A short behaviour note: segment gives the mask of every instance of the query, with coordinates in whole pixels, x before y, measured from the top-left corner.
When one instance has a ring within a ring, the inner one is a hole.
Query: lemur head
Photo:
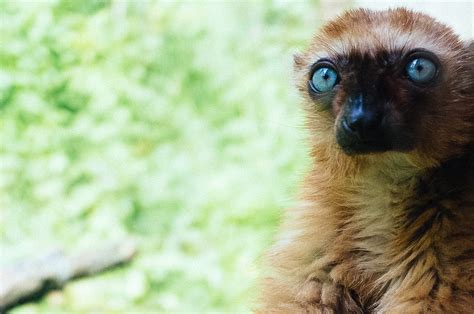
[[[452,30],[429,16],[404,9],[397,9],[378,12],[360,9],[350,11],[330,22],[314,37],[309,47],[304,53],[295,56],[295,70],[299,89],[303,95],[311,129],[317,136],[331,138],[347,156],[361,156],[392,152],[425,156],[435,164],[460,153],[472,142],[474,125],[474,80],[473,45],[465,45]]]

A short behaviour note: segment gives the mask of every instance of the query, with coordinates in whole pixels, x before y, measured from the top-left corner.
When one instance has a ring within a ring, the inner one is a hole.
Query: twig
[[[136,246],[134,242],[129,240],[112,243],[106,245],[74,254],[67,255],[60,250],[55,250],[40,257],[18,263],[0,270],[0,314],[18,305],[41,297],[47,292],[51,290],[63,287],[65,283],[75,278],[93,275],[107,269],[130,261],[136,253]]]

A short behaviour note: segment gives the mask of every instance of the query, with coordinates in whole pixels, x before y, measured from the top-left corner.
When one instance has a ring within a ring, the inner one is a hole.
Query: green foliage
[[[316,24],[316,5],[306,3],[254,2],[44,1],[1,1],[0,6],[1,33],[0,40],[0,169],[0,219],[2,264],[26,256],[37,255],[54,245],[73,249],[95,246],[102,241],[128,236],[136,237],[141,252],[131,264],[96,277],[72,282],[61,292],[51,294],[41,302],[16,308],[17,313],[60,311],[105,311],[109,312],[140,311],[250,311],[254,297],[256,281],[261,271],[261,257],[274,235],[282,208],[292,204],[298,182],[307,162],[301,116],[291,78],[291,56],[310,36]]]

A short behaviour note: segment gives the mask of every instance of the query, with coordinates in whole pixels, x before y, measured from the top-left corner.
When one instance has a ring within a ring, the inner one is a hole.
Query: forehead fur
[[[418,48],[429,50],[442,58],[454,58],[458,52],[462,50],[462,43],[450,28],[440,23],[428,15],[401,8],[382,11],[375,11],[363,9],[350,10],[327,24],[322,28],[318,35],[313,38],[312,43],[302,58],[308,63],[313,63],[322,58],[333,58],[350,54],[351,52],[356,51],[362,54],[373,55],[381,51],[395,51],[406,52]]]

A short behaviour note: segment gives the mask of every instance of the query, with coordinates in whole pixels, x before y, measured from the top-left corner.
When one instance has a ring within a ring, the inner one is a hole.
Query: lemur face
[[[368,14],[363,10],[351,11],[334,22],[325,26],[304,54],[295,57],[295,67],[299,88],[306,100],[306,107],[316,120],[329,119],[331,123],[330,134],[320,134],[324,136],[332,136],[342,150],[349,155],[394,151],[408,153],[417,151],[435,158],[444,158],[466,143],[472,131],[473,103],[472,61],[468,50],[451,30],[428,16],[402,9]]]
[[[309,73],[308,91],[315,100],[327,93],[333,93],[334,97],[325,104],[333,110],[336,116],[335,127],[335,136],[340,147],[348,154],[355,154],[393,150],[404,151],[413,149],[416,142],[414,136],[415,119],[418,108],[432,102],[433,89],[439,88],[440,77],[443,72],[437,56],[429,51],[421,49],[406,52],[381,49],[372,54],[351,49],[347,55],[339,55],[331,60],[326,58],[318,60]]]

